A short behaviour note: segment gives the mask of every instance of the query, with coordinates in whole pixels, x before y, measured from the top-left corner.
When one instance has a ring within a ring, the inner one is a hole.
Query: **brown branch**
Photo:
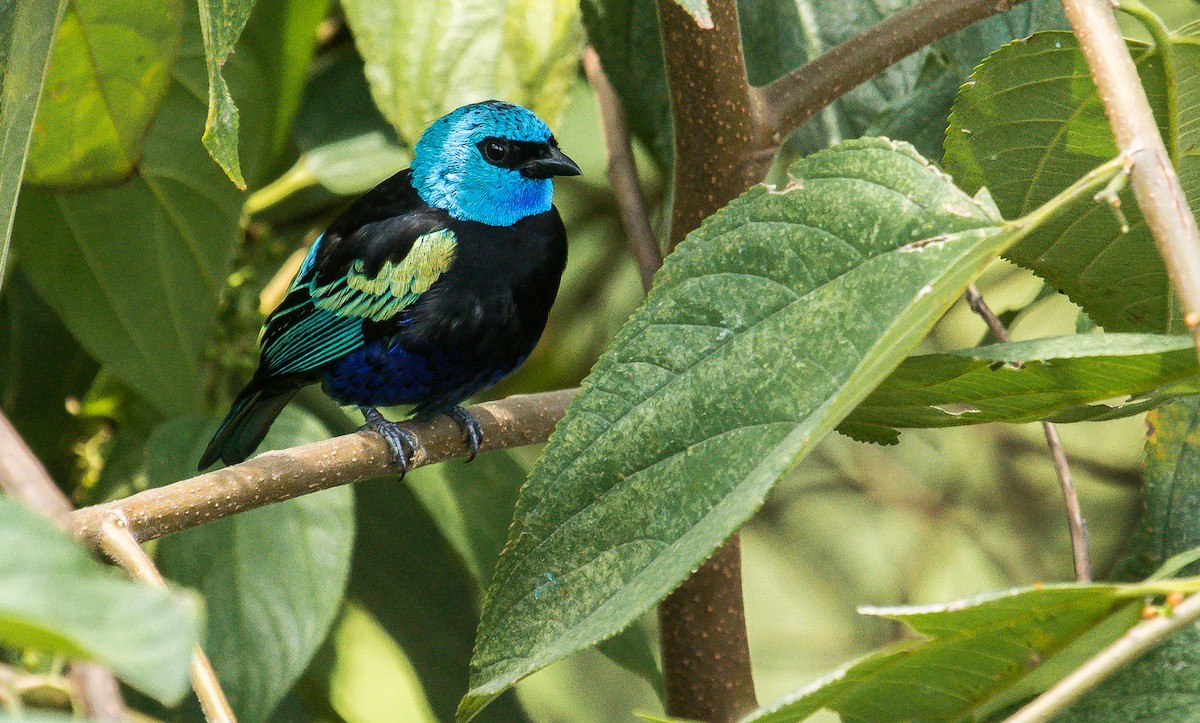
[[[1061,0],[1097,87],[1121,152],[1131,165],[1130,181],[1136,197],[1183,308],[1185,322],[1200,351],[1200,240],[1195,219],[1184,194],[1111,5],[1107,0]]]
[[[6,416],[0,411],[0,487],[7,495],[50,518],[65,532],[71,528],[71,503],[54,482],[45,468],[29,448]],[[86,716],[90,719],[106,723],[120,721],[124,718],[125,707],[117,681],[111,670],[94,663],[77,662],[70,666],[70,681]]]
[[[657,0],[670,95],[674,143],[673,201],[668,247],[673,249],[688,233],[698,227],[703,220],[762,178],[753,157],[763,145],[755,115],[752,92],[746,74],[735,0],[709,0],[713,29],[703,29],[673,0]]]
[[[111,520],[121,522],[139,543],[178,532],[218,519],[327,488],[399,473],[384,439],[372,432],[361,432],[281,451],[265,453],[246,462],[204,474],[163,487],[146,490],[123,499],[78,510],[71,515],[76,535],[88,545],[98,549],[104,523]],[[482,424],[485,437],[480,452],[545,442],[577,388],[532,395],[520,395],[470,408]],[[424,445],[412,461],[410,469],[466,455],[469,451],[456,424],[445,416],[426,422],[405,424]]]
[[[650,221],[648,205],[639,178],[623,106],[602,68],[598,54],[590,46],[585,49],[582,57],[584,70],[596,96],[607,151],[608,165],[607,174],[613,191],[626,236],[636,261],[644,289],[648,291],[654,274],[662,264],[663,256]]]
[[[713,26],[703,29],[672,0],[658,0],[658,12],[670,95],[674,144],[673,201],[668,248],[673,248],[700,223],[761,178],[762,164],[756,161],[763,146],[744,62],[736,0],[708,0]],[[667,713],[677,717],[721,722],[733,720],[757,706],[745,627],[739,540],[735,535],[659,606],[659,616]]]
[[[1055,424],[1044,420],[1042,426],[1065,503],[1072,550],[1074,568],[1078,582],[1091,582],[1092,576],[1086,522],[1083,517],[1068,460]],[[966,291],[966,298],[971,309],[983,319],[995,337],[1002,342],[1012,341],[1007,328],[989,307],[976,286],[970,283]]]
[[[99,546],[105,554],[133,577],[146,585],[166,590],[166,583],[150,558],[142,549],[127,528],[117,520],[109,520],[102,525],[98,538]],[[197,644],[192,653],[191,667],[191,681],[208,723],[236,723],[236,719],[211,665],[201,646]]]
[[[977,22],[1021,4],[1024,0],[925,0],[890,16],[857,36],[841,44],[801,67],[754,91],[756,112],[763,134],[776,147],[795,129],[838,98],[904,58],[932,43]]]

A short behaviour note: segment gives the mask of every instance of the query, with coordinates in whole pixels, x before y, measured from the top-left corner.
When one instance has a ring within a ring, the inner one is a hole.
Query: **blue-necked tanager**
[[[416,143],[411,167],[389,178],[349,206],[311,246],[281,305],[268,317],[262,330],[260,367],[237,397],[199,462],[202,470],[219,459],[229,465],[244,460],[257,448],[277,415],[301,386],[320,382],[328,395],[340,404],[359,407],[369,427],[385,438],[404,471],[417,443],[411,434],[379,413],[378,406],[413,405],[417,419],[447,413],[461,426],[473,457],[482,439],[481,425],[460,403],[514,371],[526,359],[541,336],[568,256],[565,230],[552,198],[552,177],[578,175],[581,169],[562,152],[546,124],[522,106],[494,100],[463,106],[434,122]]]

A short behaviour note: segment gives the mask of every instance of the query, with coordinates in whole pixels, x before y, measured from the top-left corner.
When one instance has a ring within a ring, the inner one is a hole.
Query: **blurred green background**
[[[984,426],[938,431],[907,431],[893,447],[872,446],[834,434],[781,483],[743,534],[746,607],[759,699],[764,702],[847,660],[898,638],[898,625],[857,615],[856,606],[938,602],[987,590],[1073,578],[1065,514],[1040,425]],[[323,719],[363,723],[437,718],[463,691],[480,590],[505,534],[517,488],[539,449],[485,455],[469,466],[454,462],[413,473],[402,485],[382,480],[357,487],[357,538],[347,591],[328,637],[273,717],[277,720]],[[224,278],[218,322],[201,360],[203,400],[190,413],[218,413],[255,367],[257,330],[311,241],[350,199],[407,164],[407,140],[397,129],[434,120],[437,100],[400,118],[368,86],[351,13],[319,4],[313,13],[317,41],[311,64],[303,52],[285,48],[278,55],[301,66],[295,120],[280,129],[256,162],[246,162],[247,126],[242,136],[248,184],[230,271]],[[177,439],[163,431],[172,418],[68,330],[22,262],[35,256],[38,196],[62,191],[45,165],[17,222],[17,261],[0,306],[0,404],[78,505],[111,499],[186,475],[196,451],[180,442],[212,422],[205,416]],[[643,296],[605,173],[606,160],[595,97],[576,64],[584,33],[573,10],[551,40],[529,35],[524,85],[537,91],[546,76],[563,80],[549,116],[561,145],[584,169],[583,177],[559,180],[555,200],[568,226],[571,260],[546,334],[525,367],[486,395],[491,398],[576,385]],[[1089,527],[1097,576],[1111,567],[1137,519],[1144,420],[1135,418],[1061,428]],[[631,711],[661,712],[654,688],[597,651],[587,651],[543,670],[517,685],[516,698],[486,710],[485,720],[590,721],[631,720]],[[1067,333],[1088,325],[1074,305],[1027,272],[998,261],[979,286],[1018,340]],[[961,302],[940,322],[920,351],[959,349],[985,340],[985,325]],[[353,429],[357,423],[312,389],[298,397],[298,414],[316,425],[279,442]],[[257,43],[291,7],[283,0],[260,0],[241,43]],[[664,181],[651,146],[636,144],[643,179],[660,227]],[[259,68],[231,64],[227,74],[245,124],[263,118],[246,110]],[[1200,17],[1200,5],[1180,0],[1153,2],[1172,27]],[[808,149],[837,139],[821,117],[796,137],[789,149]],[[913,135],[938,150],[945,116]],[[858,116],[851,103],[840,110],[859,132],[886,122]],[[181,57],[196,57],[199,42],[185,22]],[[146,449],[155,443],[179,458],[164,469]],[[209,599],[210,614],[222,614],[216,591]],[[642,632],[652,640],[654,620],[644,620]],[[158,712],[174,719],[194,712]]]

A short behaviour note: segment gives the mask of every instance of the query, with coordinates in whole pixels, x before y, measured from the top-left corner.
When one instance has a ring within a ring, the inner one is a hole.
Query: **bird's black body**
[[[339,403],[367,407],[414,404],[418,417],[449,412],[467,397],[493,384],[523,362],[542,334],[567,258],[566,231],[556,208],[525,217],[506,227],[453,218],[447,211],[426,204],[413,188],[411,170],[401,171],[356,201],[329,226],[286,298],[264,327],[262,363],[201,459],[201,469],[220,458],[228,464],[243,460],[254,451],[273,419],[300,386],[320,381],[329,395]],[[310,302],[311,289],[344,280],[357,261],[366,277],[376,276],[386,263],[399,264],[411,253],[416,239],[441,229],[453,233],[454,260],[417,299],[386,320],[360,319],[361,343],[348,352],[315,366],[274,361],[271,349],[311,315],[322,311]]]

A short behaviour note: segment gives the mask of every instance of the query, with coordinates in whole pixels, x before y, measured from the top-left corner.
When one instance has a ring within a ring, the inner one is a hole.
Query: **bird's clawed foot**
[[[388,420],[376,409],[372,407],[361,407],[360,410],[364,416],[367,424],[362,427],[375,432],[384,438],[392,452],[395,461],[401,470],[400,478],[403,479],[409,468],[411,460],[420,446],[418,439],[399,424]]]
[[[464,439],[469,448],[469,455],[466,461],[469,462],[475,459],[484,436],[482,426],[478,419],[466,409],[460,406],[455,406],[446,414],[457,423],[463,433]]]

